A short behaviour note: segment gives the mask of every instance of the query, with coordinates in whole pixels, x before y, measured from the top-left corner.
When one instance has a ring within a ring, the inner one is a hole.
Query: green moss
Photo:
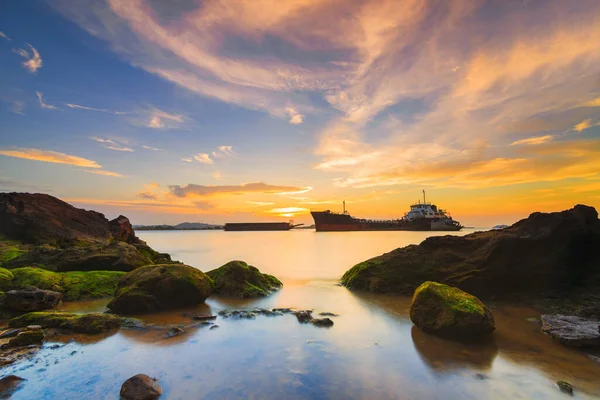
[[[126,273],[118,271],[72,271],[63,273],[63,282],[65,301],[87,298],[96,298],[109,297],[114,295],[119,279]]]
[[[2,246],[0,249],[0,266],[22,256],[22,255],[27,253],[27,250],[22,249],[17,246]]]
[[[443,284],[435,282],[424,282],[415,292],[413,298],[414,299],[418,296],[435,296],[443,299],[448,309],[455,314],[460,313],[468,313],[485,314],[485,307],[481,301],[475,297],[459,289]]]
[[[344,274],[341,279],[343,285],[349,288],[354,288],[356,285],[356,279],[363,271],[373,267],[379,265],[379,262],[374,259],[370,259],[355,265]],[[364,290],[367,288],[356,288]]]
[[[251,297],[261,297],[269,295],[274,290],[279,289],[282,285],[281,281],[272,275],[262,274],[256,267],[249,265],[243,261],[235,260],[207,273],[214,283],[216,292],[224,295],[244,298]]]
[[[33,267],[23,267],[14,269],[6,272],[13,275],[9,285],[13,289],[19,289],[28,286],[34,286],[41,289],[57,291],[64,294],[64,300],[69,301],[83,299],[107,297],[114,295],[119,279],[126,273],[119,271],[75,271],[59,273]],[[2,281],[3,271],[0,267],[0,284]]]
[[[41,289],[62,292],[64,291],[61,274],[39,268],[31,267],[25,267],[21,268],[17,268],[10,271],[13,273],[13,279],[10,286],[14,289],[22,288],[28,286],[33,286]]]
[[[2,268],[0,268],[0,290],[1,290],[5,291],[10,289],[12,278],[13,280],[13,273],[9,270]]]
[[[78,332],[87,333],[98,333],[120,327],[123,321],[120,317],[108,314],[96,313],[81,314],[54,312],[32,312],[13,319],[9,321],[9,327],[14,328],[18,328],[25,327],[29,325],[39,325],[43,328],[56,328],[67,329]]]

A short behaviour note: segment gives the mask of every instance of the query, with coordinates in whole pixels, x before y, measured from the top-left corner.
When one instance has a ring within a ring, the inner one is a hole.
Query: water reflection
[[[414,346],[423,362],[434,371],[438,373],[452,372],[457,369],[463,369],[468,368],[477,371],[486,371],[492,368],[492,365],[498,353],[498,348],[492,335],[484,340],[469,344],[442,339],[425,333],[414,325],[411,330],[411,336]]]

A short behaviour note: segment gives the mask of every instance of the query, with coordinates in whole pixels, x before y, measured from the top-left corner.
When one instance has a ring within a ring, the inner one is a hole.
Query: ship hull
[[[289,223],[271,222],[273,223],[226,223],[224,227],[224,231],[286,231],[291,229],[294,227]]]
[[[367,220],[362,220],[354,218],[347,214],[337,214],[326,212],[310,212],[315,222],[315,230],[319,232],[350,231],[458,231],[463,227],[459,224],[452,221],[437,220],[431,219],[418,219],[410,221],[406,220],[389,220],[385,221]]]

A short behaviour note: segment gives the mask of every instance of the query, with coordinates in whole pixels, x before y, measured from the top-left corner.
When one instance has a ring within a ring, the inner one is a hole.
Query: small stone
[[[487,376],[485,374],[479,373],[474,374],[475,378],[480,379],[478,380],[483,380],[487,379]]]
[[[334,322],[329,318],[320,318],[318,319],[313,319],[310,321],[314,326],[321,327],[330,327],[334,325]]]
[[[139,374],[130,378],[123,383],[120,393],[121,397],[128,400],[154,400],[159,398],[163,392],[157,380],[144,374]]]
[[[573,394],[574,389],[572,385],[565,381],[557,381],[556,384],[562,393],[563,392],[569,394]]]
[[[202,321],[214,320],[218,317],[216,315],[208,314],[197,314],[192,316],[192,319]]]
[[[336,317],[340,315],[338,314],[337,314],[330,312],[322,312],[318,314],[321,316],[329,316]]]
[[[28,325],[25,329],[28,331],[37,331],[42,329],[43,328],[39,325]]]
[[[186,332],[181,328],[179,327],[173,327],[171,328],[170,328],[166,336],[168,338],[180,335]]]
[[[210,331],[211,330],[219,328],[219,325],[214,325],[210,327]]]
[[[297,311],[294,313],[299,323],[308,323],[312,321],[312,311],[308,310],[299,310],[301,311]]]

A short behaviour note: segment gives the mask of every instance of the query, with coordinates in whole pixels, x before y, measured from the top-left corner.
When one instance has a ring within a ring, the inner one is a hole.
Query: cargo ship
[[[258,222],[236,223],[227,223],[223,226],[225,231],[284,231],[292,229],[303,224],[298,224],[294,225],[292,220],[289,222]]]
[[[410,205],[410,211],[401,218],[397,219],[387,220],[360,219],[351,216],[346,209],[344,200],[343,205],[343,213],[336,213],[329,210],[323,211],[310,211],[315,223],[315,228],[317,232],[330,231],[369,231],[392,230],[421,231],[459,231],[464,227],[457,221],[455,221],[447,211],[440,209],[435,205],[426,201],[425,192],[423,190],[423,202],[419,201],[417,203]]]

